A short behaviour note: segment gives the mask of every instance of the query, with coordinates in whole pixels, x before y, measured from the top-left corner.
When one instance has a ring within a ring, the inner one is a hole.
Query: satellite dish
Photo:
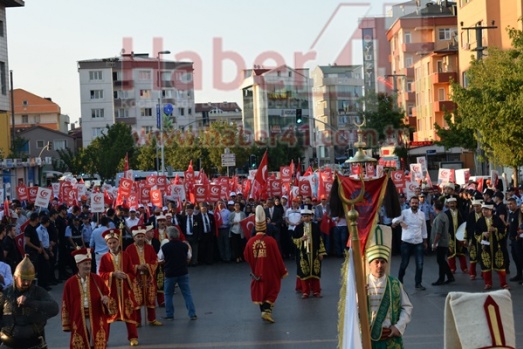
[[[173,111],[173,105],[169,103],[164,106],[163,110],[166,115],[172,115]]]

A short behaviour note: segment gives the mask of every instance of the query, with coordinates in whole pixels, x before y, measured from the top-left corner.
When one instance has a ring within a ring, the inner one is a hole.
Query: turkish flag
[[[320,172],[318,178],[318,184],[317,197],[320,201],[322,197],[327,197],[325,189],[325,185],[324,183],[323,176],[322,172]]]
[[[10,218],[11,216],[11,214],[9,208],[9,201],[6,199],[4,202],[4,216]]]
[[[25,235],[24,233],[25,229],[28,225],[30,221],[28,219],[24,224],[20,226],[20,231],[21,233],[15,236],[15,241],[17,248],[23,257],[24,254],[25,256],[24,245],[25,241],[24,240]]]
[[[244,237],[248,238],[251,236],[251,232],[252,230],[255,226],[255,215],[253,214],[240,221],[240,226],[244,234]]]
[[[263,156],[258,168],[254,177],[253,183],[252,192],[253,197],[257,200],[266,200],[268,197],[267,183],[268,175],[268,155],[267,150]]]

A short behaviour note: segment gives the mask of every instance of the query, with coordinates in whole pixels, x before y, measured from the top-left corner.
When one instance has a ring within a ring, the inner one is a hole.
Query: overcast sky
[[[367,0],[361,1],[268,0],[255,2],[244,0],[194,0],[190,1],[168,0],[109,0],[76,1],[72,0],[25,0],[25,7],[7,9],[7,28],[9,56],[9,69],[14,71],[14,88],[22,88],[43,97],[51,97],[74,122],[80,117],[80,103],[77,61],[81,60],[119,56],[125,45],[126,52],[147,53],[154,57],[159,50],[172,51],[163,59],[182,60],[192,57],[202,62],[196,66],[195,80],[200,73],[202,83],[195,91],[196,102],[237,102],[241,107],[241,94],[238,89],[241,69],[252,68],[254,64],[270,67],[282,62],[292,67],[298,65],[309,68],[335,63],[342,64],[361,64],[361,42],[349,39],[356,31],[358,20],[365,16],[382,16],[389,6],[400,1]],[[296,61],[296,57],[307,57]],[[350,45],[352,52],[346,50]]]

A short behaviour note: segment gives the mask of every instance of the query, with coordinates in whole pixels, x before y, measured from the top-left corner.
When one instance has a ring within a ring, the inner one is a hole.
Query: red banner
[[[153,205],[157,207],[162,207],[163,205],[162,196],[161,191],[156,189],[157,190],[151,190],[150,193],[150,200]]]
[[[162,191],[162,192],[166,191],[167,181],[167,177],[164,175],[161,175],[157,176],[157,183],[158,189]]]
[[[290,166],[281,166],[280,169],[280,175],[281,181],[285,183],[293,181],[292,180],[292,171]]]
[[[382,177],[377,179],[365,180],[365,191],[363,195],[363,201],[355,204],[355,209],[358,211],[359,215],[357,223],[358,225],[358,232],[360,240],[360,246],[363,254],[366,244],[367,238],[374,224],[376,215],[381,207],[387,184],[387,176]],[[354,199],[360,194],[362,186],[361,181],[350,177],[336,175],[340,181],[345,197],[350,200]],[[348,243],[350,244],[350,238]]]
[[[140,191],[141,202],[143,205],[147,205],[150,201],[150,193],[151,189],[147,187],[143,187]]]
[[[194,194],[196,203],[207,202],[208,200],[208,192],[206,186],[202,184],[195,184],[194,187]]]
[[[281,198],[282,194],[282,181],[278,179],[275,179],[271,181],[269,185],[270,191],[270,195],[273,197],[277,196]]]
[[[393,171],[391,177],[396,187],[399,191],[403,191],[404,190],[406,186],[405,183],[405,179],[404,172],[401,170],[397,171]]]
[[[120,181],[118,190],[120,195],[126,198],[127,198],[131,195],[131,191],[133,186],[133,180],[131,180],[126,178],[122,178]]]
[[[33,203],[35,202],[37,195],[38,191],[38,187],[36,186],[32,186],[34,187],[29,187],[28,192],[28,202]]]
[[[146,177],[145,182],[145,183],[147,187],[151,188],[157,185],[157,176],[155,175],[150,175]]]
[[[312,195],[312,190],[310,182],[308,179],[300,179],[299,182],[298,186],[299,188],[299,195],[301,195],[304,197],[311,197]]]
[[[210,202],[214,203],[220,200],[221,194],[221,186],[217,184],[212,184],[211,186],[210,184],[209,196],[208,194],[209,200]]]
[[[17,194],[17,196],[20,201],[24,201],[28,200],[28,195],[26,186],[23,184],[16,186]]]

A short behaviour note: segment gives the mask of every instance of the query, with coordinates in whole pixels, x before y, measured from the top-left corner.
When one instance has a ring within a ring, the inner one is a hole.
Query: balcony
[[[406,92],[405,94],[405,98],[407,102],[415,102],[416,98],[415,96],[415,92]]]
[[[130,99],[114,99],[114,107],[116,108],[133,107],[137,104],[136,103],[134,98]]]
[[[436,101],[434,102],[433,103],[433,111],[436,112],[443,112],[447,111],[451,112],[454,111],[455,107],[455,103],[451,101]]]
[[[420,42],[422,43],[406,43],[402,44],[402,51],[405,52],[419,54],[426,54],[434,51],[434,42],[430,42],[426,43],[424,42]]]
[[[126,89],[130,89],[133,88],[133,80],[116,80],[114,81],[113,82],[113,86],[116,87],[122,87]]]
[[[399,74],[402,74],[408,77],[414,78],[414,69],[413,67],[411,68],[405,68],[398,70],[400,71],[395,73]]]
[[[124,123],[127,125],[136,125],[136,117],[117,117],[119,118],[115,118],[115,122],[119,122]]]
[[[432,76],[432,84],[438,84],[449,83],[452,81],[457,82],[457,73],[455,72],[437,72],[439,73],[434,73]]]

